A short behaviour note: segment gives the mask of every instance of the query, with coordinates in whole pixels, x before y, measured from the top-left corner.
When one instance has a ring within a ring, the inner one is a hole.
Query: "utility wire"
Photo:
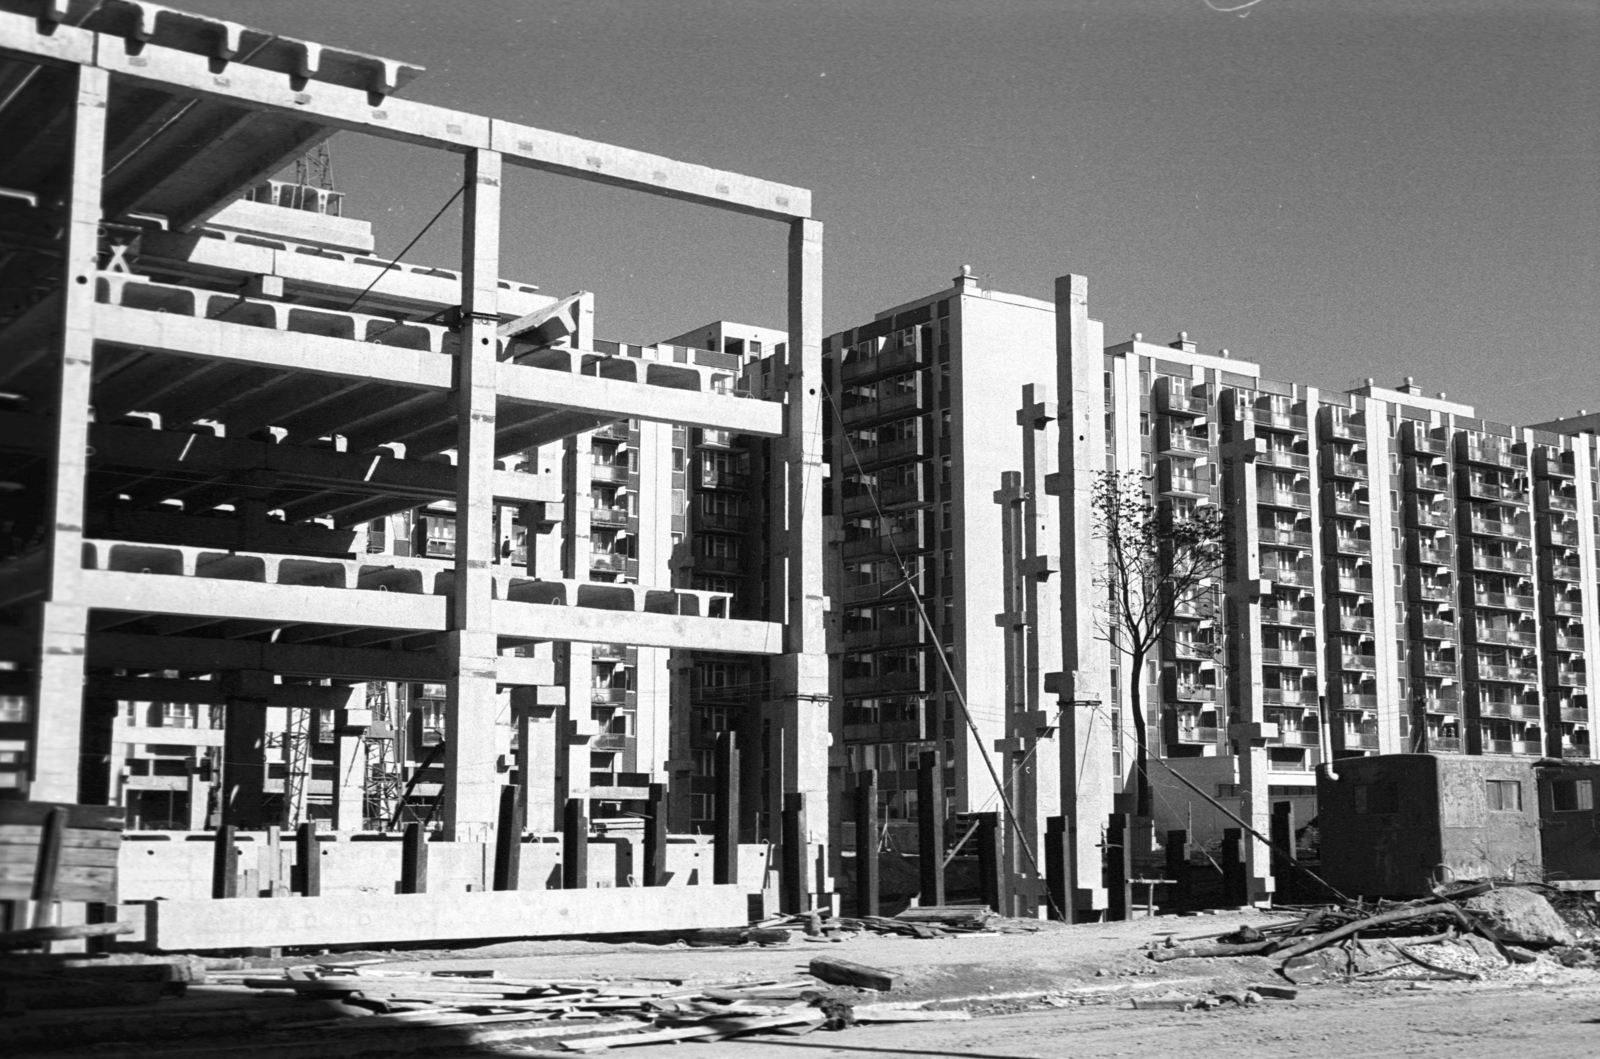
[[[373,280],[343,311],[348,312],[354,309],[389,271],[396,267],[400,261],[431,228],[465,191],[464,183],[452,195],[394,259],[388,261]]]

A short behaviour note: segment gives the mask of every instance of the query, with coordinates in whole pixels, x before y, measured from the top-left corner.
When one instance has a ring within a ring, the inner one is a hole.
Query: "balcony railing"
[[[1298,492],[1268,488],[1261,488],[1258,494],[1258,502],[1265,505],[1309,511],[1311,507],[1311,498],[1309,493]]]
[[[1179,683],[1174,686],[1173,694],[1176,699],[1182,701],[1205,702],[1215,702],[1218,698],[1218,688],[1213,685],[1209,685]]]
[[[1328,420],[1328,433],[1330,437],[1353,440],[1364,440],[1368,437],[1366,425],[1337,417],[1333,417]]]
[[[1418,430],[1413,430],[1406,436],[1405,447],[1407,451],[1417,453],[1439,455],[1446,455],[1449,450],[1449,442],[1444,438],[1431,436]]]
[[[1577,509],[1577,497],[1551,490],[1540,489],[1541,507],[1546,510],[1553,511],[1575,513]]]
[[[1374,694],[1341,691],[1336,708],[1352,712],[1359,712],[1375,710],[1378,704],[1378,696]]]
[[[1538,477],[1568,479],[1575,477],[1576,471],[1574,452],[1563,452],[1558,455],[1554,455],[1543,449],[1537,449],[1535,461],[1535,472]]]
[[[1309,550],[1312,546],[1312,533],[1305,531],[1270,528],[1261,528],[1261,543]]]
[[[1339,576],[1337,580],[1338,591],[1345,592],[1367,594],[1373,594],[1373,580],[1369,578]]]
[[[1246,410],[1247,418],[1260,425],[1279,430],[1305,432],[1307,428],[1307,417],[1303,415],[1279,412],[1266,408],[1251,408]]]
[[[1580,600],[1566,599],[1558,597],[1551,597],[1546,600],[1546,610],[1551,614],[1557,616],[1579,616],[1583,614],[1582,604]]]
[[[1338,627],[1341,632],[1373,632],[1375,628],[1375,618],[1369,615],[1351,614],[1340,614],[1338,621]]]
[[[1532,574],[1533,569],[1533,561],[1529,559],[1496,555],[1475,551],[1472,554],[1472,567],[1479,570],[1524,575]]]
[[[1474,630],[1476,643],[1531,646],[1537,642],[1537,635],[1534,631],[1508,628],[1479,627]]]
[[[1535,606],[1535,598],[1530,595],[1512,594],[1492,592],[1475,592],[1474,597],[1475,604],[1480,608],[1532,611]]]
[[[1312,651],[1305,651],[1286,649],[1262,649],[1260,653],[1263,664],[1304,668],[1313,668],[1316,664],[1316,653]]]
[[[1579,565],[1563,563],[1546,562],[1544,572],[1545,576],[1551,580],[1562,581],[1570,583],[1577,583],[1581,581],[1581,569]]]
[[[1263,624],[1312,628],[1315,624],[1315,613],[1310,610],[1287,607],[1280,608],[1269,607],[1263,608],[1261,620]]]
[[[1208,439],[1187,434],[1174,430],[1166,434],[1161,446],[1163,452],[1170,454],[1206,456],[1209,452],[1209,446]]]
[[[1286,746],[1316,747],[1320,742],[1319,733],[1313,729],[1286,728],[1281,730],[1276,740],[1269,740],[1269,743]]]
[[[1521,528],[1515,523],[1478,517],[1474,517],[1469,520],[1470,532],[1476,535],[1518,539],[1522,539],[1528,536],[1527,531]]]
[[[1344,739],[1346,747],[1362,749],[1379,749],[1379,737],[1377,733],[1354,733],[1346,732]]]
[[[1541,530],[1541,543],[1554,546],[1571,547],[1577,547],[1579,542],[1577,530],[1564,530],[1553,527],[1547,526]]]
[[[590,511],[590,522],[613,525],[625,525],[632,516],[627,508],[602,505],[594,505]]]
[[[1455,638],[1458,628],[1454,623],[1437,621],[1426,621],[1422,621],[1422,634],[1424,638],[1439,640],[1450,640]]]
[[[1316,697],[1315,693],[1292,689],[1272,688],[1263,688],[1262,693],[1262,700],[1265,705],[1302,706],[1316,706]]]
[[[1156,403],[1158,410],[1170,414],[1178,414],[1196,416],[1203,416],[1207,410],[1207,402],[1204,398],[1190,394],[1173,393],[1164,388],[1156,393]]]
[[[1551,671],[1556,685],[1566,687],[1586,687],[1586,671],[1566,668],[1553,667]]]
[[[1429,601],[1447,602],[1453,600],[1455,593],[1453,584],[1443,584],[1424,581],[1419,583],[1419,595],[1421,599]]]
[[[1552,643],[1555,650],[1567,652],[1581,651],[1585,650],[1585,641],[1583,637],[1557,634],[1552,637]]]
[[[1449,512],[1430,509],[1419,509],[1414,510],[1415,521],[1417,526],[1444,529],[1452,529],[1453,521]]]
[[[1370,555],[1372,551],[1372,542],[1370,538],[1363,538],[1350,535],[1336,534],[1334,538],[1334,551],[1341,554],[1360,555]]]
[[[1419,546],[1417,553],[1417,562],[1426,564],[1440,566],[1450,565],[1453,558],[1453,549],[1446,547],[1435,547]]]
[[[726,470],[711,466],[702,466],[700,480],[702,488],[709,488],[741,491],[748,488],[750,481],[750,475]]]
[[[1369,474],[1368,464],[1355,461],[1331,458],[1324,463],[1329,476],[1353,479],[1365,479]]]
[[[1455,700],[1439,698],[1428,698],[1423,700],[1422,706],[1425,713],[1455,716],[1460,713],[1460,703]]]
[[[1461,479],[1463,491],[1469,496],[1474,498],[1519,505],[1526,505],[1529,500],[1528,494],[1520,488],[1484,481],[1471,476]]]
[[[1455,660],[1427,659],[1422,664],[1424,676],[1453,677],[1458,673],[1458,664]]]
[[[1215,744],[1219,742],[1221,730],[1215,727],[1196,727],[1185,727],[1178,730],[1178,742],[1193,744]]]
[[[1376,671],[1375,655],[1355,653],[1353,654],[1342,654],[1341,659],[1341,667],[1347,671]]]
[[[1575,744],[1571,745],[1563,745],[1562,750],[1562,757],[1566,759],[1589,759],[1591,756],[1589,744]]]
[[[1529,466],[1527,457],[1493,446],[1466,444],[1463,448],[1467,462],[1512,469],[1525,469]]]
[[[1281,566],[1263,566],[1261,576],[1265,579],[1281,584],[1300,586],[1312,586],[1316,582],[1313,570]]]
[[[1480,662],[1477,666],[1477,676],[1479,680],[1524,683],[1536,683],[1538,678],[1537,669],[1520,666],[1489,664]]]
[[[590,569],[596,571],[620,573],[625,572],[627,568],[628,556],[619,553],[593,552],[590,556],[589,563]]]
[[[1370,518],[1370,503],[1346,497],[1335,496],[1332,500],[1333,513],[1361,518]]]
[[[627,699],[628,689],[617,687],[592,687],[590,701],[592,705],[601,706],[615,706],[624,705]]]
[[[1560,720],[1564,723],[1587,724],[1589,720],[1589,711],[1587,707],[1576,707],[1562,706],[1559,711]]]
[[[1427,473],[1418,471],[1414,474],[1412,480],[1414,489],[1420,492],[1443,493],[1448,491],[1449,480],[1447,476]]]
[[[1257,450],[1257,464],[1261,466],[1269,466],[1283,469],[1306,470],[1310,469],[1310,457],[1292,450],[1270,446],[1263,446]]]

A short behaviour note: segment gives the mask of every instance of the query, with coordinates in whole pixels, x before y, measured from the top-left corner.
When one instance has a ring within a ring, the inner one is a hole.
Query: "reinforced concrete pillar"
[[[228,695],[225,707],[221,807],[221,824],[244,830],[257,830],[279,821],[268,820],[263,803],[266,775],[267,702],[273,687],[273,674],[262,671],[241,671],[228,678]]]
[[[558,766],[557,797],[562,805],[572,799],[583,800],[585,817],[590,788],[592,738],[599,733],[598,723],[593,719],[593,645],[586,643],[564,644],[567,657],[567,674],[566,703],[559,713],[560,722],[557,742]]]
[[[823,474],[821,322],[822,225],[814,220],[797,220],[791,223],[788,260],[787,424],[782,446],[784,467],[782,547],[784,552],[786,653],[773,663],[777,695],[767,714],[782,731],[781,783],[784,795],[804,794],[807,809],[800,863],[816,864],[816,846],[825,846],[830,821],[838,808],[829,804],[832,733],[834,729],[825,628]],[[837,850],[829,850],[828,869],[816,884],[831,893]]]
[[[1111,814],[1118,777],[1113,766],[1109,649],[1098,633],[1096,577],[1105,564],[1105,545],[1095,535],[1091,500],[1096,472],[1104,469],[1103,327],[1088,317],[1086,277],[1071,274],[1056,279],[1058,470],[1051,490],[1059,499],[1061,672],[1047,688],[1062,699],[1058,776],[1061,808],[1074,825],[1062,832],[1071,879],[1069,916],[1095,918],[1109,906],[1099,846],[1103,823]]]
[[[565,797],[557,792],[558,725],[556,713],[566,696],[564,687],[529,686],[512,689],[512,706],[517,735],[516,765],[528,827],[535,831],[554,831],[561,827],[560,813]]]
[[[460,347],[456,396],[457,460],[455,571],[451,630],[441,637],[441,653],[454,660],[454,671],[447,681],[444,834],[447,841],[487,841],[494,828],[498,811],[496,661],[498,645],[491,618],[492,570],[497,551],[494,533],[493,475],[495,468],[496,377],[498,362],[498,292],[502,161],[499,152],[477,149],[466,154],[462,260]]]
[[[81,565],[93,357],[93,318],[105,144],[108,72],[82,64],[76,68],[76,97],[71,119],[70,165],[62,268],[61,324],[56,354],[56,390],[51,442],[54,456],[46,501],[45,539],[47,578],[40,617],[28,763],[29,797],[35,800],[69,802],[78,798],[87,608],[81,602]]]
[[[333,830],[346,832],[363,830],[365,820],[366,764],[365,742],[362,730],[340,727],[336,732],[335,763],[336,771],[333,795]]]

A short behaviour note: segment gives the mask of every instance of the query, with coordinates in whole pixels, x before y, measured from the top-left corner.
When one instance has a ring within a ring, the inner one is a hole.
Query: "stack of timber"
[[[0,1021],[0,1053],[18,1059],[36,1055],[101,1056],[116,1048],[150,1059],[196,1059],[221,1053],[255,1059],[318,1059],[326,1055],[354,1056],[516,1045],[518,1054],[574,1054],[624,1046],[726,1038],[765,1032],[796,1034],[863,1023],[966,1019],[968,1012],[922,1011],[913,1005],[853,1004],[852,996],[822,989],[821,982],[838,979],[828,971],[791,980],[733,981],[689,986],[678,980],[515,978],[488,971],[401,972],[376,967],[378,960],[328,960],[314,965],[272,970],[227,967],[228,961],[183,957],[171,959],[117,957],[138,962],[110,969],[146,988],[139,995],[103,993],[87,1001],[101,1006],[69,1012],[39,1011]]]
[[[955,936],[993,936],[1003,933],[1031,932],[1040,929],[1036,924],[1005,920],[984,906],[929,906],[908,908],[894,917],[873,916],[835,917],[816,912],[784,915],[764,920],[745,931],[743,940],[772,945],[788,939],[792,932],[800,931],[810,940],[841,940],[859,933],[901,936],[924,939]]]
[[[56,924],[62,903],[85,905],[91,921],[117,902],[116,866],[121,842],[124,815],[122,809],[71,804],[0,800],[0,905],[6,921],[0,925],[0,949],[18,949],[50,941],[126,932],[103,923],[81,924],[69,931]]]

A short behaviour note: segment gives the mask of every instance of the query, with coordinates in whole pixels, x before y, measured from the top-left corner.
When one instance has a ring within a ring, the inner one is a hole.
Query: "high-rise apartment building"
[[[1064,282],[1061,305],[984,290],[965,275],[950,289],[904,304],[826,340],[832,512],[839,520],[835,695],[843,703],[843,770],[878,769],[888,821],[916,817],[914,764],[920,750],[942,748],[952,811],[996,807],[986,756],[1007,787],[1033,856],[1042,848],[1045,815],[1072,814],[1079,832],[1101,826],[1085,800],[1096,788],[1119,792],[1129,777],[1135,740],[1129,684],[1142,684],[1158,830],[1188,827],[1203,842],[1234,822],[1172,774],[1176,772],[1265,834],[1273,801],[1297,801],[1304,821],[1314,810],[1314,768],[1345,756],[1403,752],[1589,757],[1592,724],[1585,663],[1599,649],[1597,532],[1596,415],[1520,428],[1483,420],[1471,406],[1406,384],[1341,391],[1264,379],[1260,366],[1190,342],[1101,344],[1078,287]],[[1180,518],[1201,503],[1224,507],[1227,563],[1200,601],[1178,613],[1142,674],[1104,642],[1106,612],[1094,583],[1098,544],[1084,494],[1098,471],[1138,471],[1161,514]],[[1249,843],[1253,893],[1270,889],[1260,843]],[[971,726],[956,704],[955,685],[966,694]]]

